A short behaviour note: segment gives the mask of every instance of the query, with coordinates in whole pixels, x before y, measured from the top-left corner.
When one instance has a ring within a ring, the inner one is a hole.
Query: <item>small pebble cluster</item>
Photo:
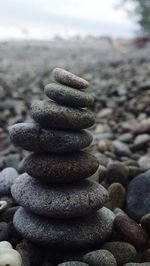
[[[11,139],[14,144],[32,153],[25,158],[22,164],[22,174],[18,177],[17,171],[12,168],[5,168],[0,174],[0,230],[0,241],[8,240],[16,250],[16,265],[36,266],[40,265],[45,266],[89,266],[150,266],[150,170],[146,163],[148,158],[141,157],[141,167],[137,166],[136,162],[132,160],[132,150],[143,149],[149,140],[146,135],[136,140],[133,149],[128,148],[125,143],[129,141],[131,133],[123,133],[118,140],[112,141],[106,138],[99,141],[97,146],[99,151],[96,159],[90,152],[94,147],[95,139],[90,148],[87,148],[93,140],[91,135],[86,129],[94,124],[94,116],[90,110],[94,101],[93,97],[85,92],[88,82],[62,69],[54,69],[53,74],[55,81],[45,87],[45,93],[50,100],[36,101],[31,105],[31,112],[34,122],[16,124],[9,129]],[[14,266],[14,254],[10,252],[8,260],[1,264]],[[139,126],[133,129],[139,132],[144,128]],[[130,157],[124,163],[118,161]],[[14,200],[9,196],[11,189]],[[101,185],[92,181],[96,179]],[[12,221],[14,214],[14,220],[15,230]],[[113,160],[108,159],[113,154]],[[103,134],[99,133],[99,138]],[[10,260],[12,254],[12,262]]]

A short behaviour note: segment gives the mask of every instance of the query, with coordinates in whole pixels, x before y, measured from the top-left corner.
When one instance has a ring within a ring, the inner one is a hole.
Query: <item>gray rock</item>
[[[138,150],[142,149],[146,147],[150,141],[150,135],[148,134],[143,134],[139,135],[135,138],[134,143],[132,146],[132,150]]]
[[[30,175],[43,181],[53,183],[60,183],[71,182],[83,179],[88,177],[95,173],[98,168],[99,163],[98,162],[94,156],[86,152],[84,152],[80,151],[72,154],[56,154],[58,155],[50,154],[31,154],[28,156],[26,158],[23,162],[25,172],[26,172]]]
[[[88,266],[88,264],[83,262],[75,261],[69,261],[71,262],[67,261],[69,262],[65,262],[58,265],[59,266]]]
[[[97,251],[93,251],[88,253],[83,257],[83,261],[87,263],[89,263],[89,265],[94,266],[117,266],[117,264],[116,260],[112,254],[112,253],[107,250],[95,250]]]
[[[49,217],[59,218],[76,217],[84,216],[93,212],[103,207],[105,203],[108,199],[108,194],[106,189],[97,183],[88,180],[84,180],[80,182],[67,185],[66,184],[59,186],[54,185],[48,186],[47,184],[43,184],[37,180],[31,177],[26,174],[22,174],[24,175],[19,176],[13,186],[11,191],[13,196],[18,204],[24,207],[32,212],[43,215]]]
[[[124,186],[126,186],[128,183],[128,167],[122,163],[118,162],[112,162],[114,163],[110,163],[107,168],[105,175],[105,182],[110,185],[110,184],[115,183],[119,183],[123,185]]]
[[[56,81],[62,84],[64,84],[77,89],[85,89],[87,88],[89,84],[88,81],[85,80],[65,70],[61,68],[55,68],[53,71],[53,75]]]
[[[117,262],[117,265],[120,266],[124,265],[124,264],[132,261],[133,262],[135,261],[136,257],[136,250],[134,246],[128,243],[116,241],[114,242],[108,242],[103,245],[102,248],[111,252],[114,256]]]
[[[131,151],[126,144],[118,140],[114,140],[116,141],[113,141],[112,145],[112,149],[115,154],[119,156],[125,156],[129,157],[128,156],[130,157],[132,153],[131,152]]]
[[[7,167],[9,168],[6,168],[0,172],[0,196],[7,195],[11,194],[10,193],[11,187],[15,180],[18,176],[18,175],[17,171],[13,168],[11,167]]]
[[[76,131],[50,130],[52,129],[42,129],[39,124],[33,123],[19,123],[14,125],[9,128],[9,133],[12,143],[23,148],[23,149],[36,152],[50,152],[54,153],[69,152],[77,151],[84,148],[89,145],[92,141],[92,136],[89,132],[84,130]]]
[[[149,170],[150,168],[150,154],[146,154],[146,155],[141,156],[138,161],[139,164],[141,169],[147,171],[145,170]]]
[[[47,100],[41,101],[37,100],[32,103],[31,108],[31,114],[34,120],[38,123],[45,128],[66,129],[82,129],[90,127],[95,123],[94,115],[90,110],[84,109],[80,109],[69,107],[63,106],[49,100]]]
[[[150,213],[148,213],[142,217],[140,221],[140,223],[143,229],[144,228],[149,234],[150,232]]]
[[[150,170],[149,170],[142,174],[141,174],[133,179],[129,184],[127,193],[126,202],[126,210],[130,217],[137,221],[141,221],[140,220],[145,214],[150,213],[150,203],[149,205],[150,199]]]
[[[28,212],[21,207],[15,214],[13,220],[15,227],[20,234],[24,237],[34,242],[51,246],[54,248],[68,249],[76,249],[92,247],[103,242],[111,236],[112,230],[113,225],[114,215],[109,209],[105,208],[100,209],[99,211],[88,217],[77,218],[61,220],[62,219],[57,219],[45,218]]]
[[[6,241],[8,239],[9,233],[9,228],[8,224],[4,222],[0,222],[0,241]]]
[[[145,262],[141,263],[129,263],[122,265],[125,266],[150,266],[150,262]]]
[[[44,89],[45,92],[48,97],[53,100],[63,105],[77,107],[89,107],[93,106],[94,102],[94,97],[89,94],[86,93],[66,86],[55,83],[53,83],[46,85],[46,87]]]

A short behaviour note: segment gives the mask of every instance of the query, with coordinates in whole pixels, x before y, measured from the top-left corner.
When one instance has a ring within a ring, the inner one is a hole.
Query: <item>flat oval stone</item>
[[[98,168],[99,164],[95,156],[92,155],[86,152],[81,151],[70,154],[35,154],[31,154],[26,157],[23,163],[23,169],[31,176],[39,179],[46,182],[53,183],[59,183],[72,182],[86,178],[94,174]]]
[[[67,106],[80,107],[89,107],[93,106],[94,102],[94,97],[87,93],[77,90],[71,88],[66,86],[55,83],[47,84],[44,90],[47,96],[58,103],[63,104]]]
[[[65,70],[61,68],[55,68],[52,73],[53,73],[54,79],[58,82],[62,84],[67,85],[74,88],[79,89],[86,89],[89,85],[88,81],[85,80]]]
[[[29,151],[40,152],[48,152],[55,153],[68,152],[72,152],[77,151],[86,147],[92,142],[92,134],[89,132],[85,130],[73,131],[55,130],[49,129],[42,129],[39,124],[33,123],[19,123],[14,125],[9,128],[9,133],[12,143],[23,148],[24,149]]]
[[[48,245],[55,248],[68,249],[74,249],[89,248],[102,243],[109,238],[112,232],[113,222],[114,218],[114,214],[108,209],[104,207],[92,215],[88,217],[73,218],[61,220],[61,219],[48,218],[30,213],[21,207],[15,213],[13,222],[16,229],[22,236],[36,243]]]
[[[94,182],[87,180],[71,184],[51,185],[44,184],[26,174],[23,174],[18,177],[16,181],[11,190],[13,198],[15,199],[17,203],[32,212],[49,217],[56,218],[62,218],[79,217],[84,216],[90,214],[104,206],[105,203],[108,199],[108,194],[107,190],[96,182]]]
[[[37,100],[32,103],[31,108],[31,114],[35,122],[39,123],[42,127],[46,128],[73,129],[71,130],[78,129],[82,129],[90,127],[94,124],[94,115],[92,111],[85,109],[80,109],[69,107],[63,106],[50,100],[45,100],[43,101]]]

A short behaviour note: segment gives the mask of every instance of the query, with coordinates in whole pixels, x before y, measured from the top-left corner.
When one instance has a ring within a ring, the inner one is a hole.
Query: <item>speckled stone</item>
[[[120,266],[124,265],[124,264],[132,261],[133,262],[135,261],[136,257],[136,250],[134,246],[130,244],[125,242],[116,241],[114,242],[108,242],[103,245],[102,248],[111,252],[114,256],[117,262],[117,265]]]
[[[55,68],[53,71],[53,76],[56,81],[62,84],[64,84],[77,89],[85,89],[87,88],[89,84],[88,81],[85,80],[65,70],[61,68]]]
[[[107,250],[95,250],[97,251],[93,251],[88,253],[83,257],[83,261],[87,263],[92,266],[117,266],[117,264],[116,260],[112,254],[112,253]]]
[[[67,106],[80,107],[89,107],[93,106],[94,102],[94,97],[91,95],[87,93],[62,85],[55,83],[51,83],[47,85],[46,86],[44,89],[46,95],[51,99],[57,102],[58,103],[63,104]]]
[[[12,167],[8,167],[6,168],[0,172],[0,196],[7,195],[11,194],[10,193],[11,187],[15,180],[18,176],[18,175],[17,171],[13,168]]]
[[[84,180],[80,182],[67,185],[51,185],[43,184],[36,179],[31,177],[26,174],[24,174],[18,177],[11,189],[12,195],[18,204],[35,213],[49,217],[60,218],[78,217],[90,214],[104,206],[105,203],[108,199],[108,193],[106,189],[97,183],[88,180]]]
[[[25,171],[26,172],[30,175],[43,181],[53,183],[60,183],[71,182],[83,179],[88,177],[95,173],[98,168],[99,163],[95,157],[89,153],[80,151],[72,154],[51,154],[31,154],[27,156],[23,163],[23,167]]]
[[[113,222],[114,218],[114,214],[108,209],[104,207],[97,212],[92,215],[88,217],[86,216],[81,218],[65,219],[62,221],[61,219],[47,218],[42,216],[38,216],[34,214],[28,212],[24,209],[21,206],[18,211],[15,213],[13,222],[14,222],[15,227],[20,234],[24,237],[34,242],[51,246],[54,248],[68,249],[74,249],[89,248],[104,242],[105,240],[109,238],[112,232]]]
[[[14,144],[21,147],[26,150],[36,152],[51,152],[55,153],[68,152],[72,152],[77,151],[84,148],[89,145],[92,141],[92,134],[85,130],[74,131],[70,131],[45,129],[41,128],[39,124],[33,123],[19,123],[14,125],[9,128],[9,132],[10,138],[13,144]]]
[[[71,262],[67,261],[69,262],[65,262],[58,265],[59,266],[89,266],[89,264],[83,262],[75,261],[69,261]]]
[[[65,129],[73,129],[71,130],[78,129],[82,129],[91,127],[94,123],[95,121],[93,112],[89,110],[85,109],[80,109],[64,106],[61,105],[50,100],[46,100],[40,101],[41,100],[37,100],[32,103],[31,108],[31,114],[35,122],[39,123],[42,127],[46,128]]]

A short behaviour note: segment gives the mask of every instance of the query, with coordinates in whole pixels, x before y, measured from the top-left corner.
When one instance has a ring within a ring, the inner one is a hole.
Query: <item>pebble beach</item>
[[[102,38],[87,37],[86,39],[74,38],[66,41],[58,37],[51,41],[28,41],[0,42],[0,179],[0,261],[0,265],[23,266],[56,266],[87,266],[146,266],[150,265],[150,109],[149,105],[150,99],[150,44],[148,43],[141,47],[135,40],[115,40],[106,37]],[[74,74],[68,74],[61,69],[65,69]]]

